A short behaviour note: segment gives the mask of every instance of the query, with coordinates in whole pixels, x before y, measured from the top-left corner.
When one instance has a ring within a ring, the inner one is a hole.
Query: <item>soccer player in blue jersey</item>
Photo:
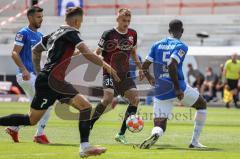
[[[16,79],[18,83],[24,91],[29,99],[32,101],[33,98],[35,93],[35,88],[34,86],[37,72],[35,72],[32,60],[32,50],[31,52],[32,46],[33,46],[40,42],[43,35],[39,32],[37,31],[41,26],[41,24],[43,20],[43,9],[39,7],[35,7],[30,8],[27,13],[27,17],[29,22],[29,25],[20,29],[17,33],[15,39],[14,45],[12,53],[12,57],[14,61],[18,67],[16,77]],[[38,143],[44,144],[48,144],[49,142],[46,136],[43,131],[49,118],[50,114],[51,106],[39,122],[38,127],[36,133],[34,137],[34,141]],[[4,130],[12,137],[12,138],[14,142],[19,142],[18,133],[20,127],[9,127]]]
[[[184,77],[182,69],[183,62],[188,50],[188,46],[180,40],[184,31],[183,27],[183,23],[179,20],[175,19],[169,23],[169,32],[171,36],[155,43],[153,45],[149,54],[148,55],[146,60],[143,65],[143,69],[146,77],[151,85],[155,87],[154,104],[154,127],[151,136],[143,142],[140,146],[140,148],[147,149],[151,147],[164,133],[166,129],[167,121],[172,112],[173,105],[173,101],[177,100],[181,101],[184,105],[193,107],[197,110],[195,116],[194,129],[191,142],[188,148],[203,148],[207,147],[199,143],[199,138],[206,119],[206,102],[196,89],[194,89],[188,85],[184,82]],[[153,62],[154,78],[149,72],[149,67]]]

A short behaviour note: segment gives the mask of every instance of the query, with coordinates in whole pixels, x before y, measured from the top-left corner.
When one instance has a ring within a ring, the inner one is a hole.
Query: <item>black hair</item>
[[[31,16],[35,14],[37,12],[43,12],[43,9],[37,6],[32,6],[32,7],[28,9],[27,14],[27,16]]]
[[[169,24],[169,30],[172,32],[181,31],[183,28],[183,24],[181,20],[175,19],[173,20],[171,20]]]

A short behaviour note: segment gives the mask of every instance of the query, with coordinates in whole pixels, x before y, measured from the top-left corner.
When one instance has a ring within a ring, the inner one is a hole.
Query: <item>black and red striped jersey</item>
[[[104,61],[111,65],[118,73],[118,75],[122,77],[123,76],[129,71],[129,58],[131,54],[133,48],[137,46],[137,32],[133,29],[129,28],[127,32],[123,33],[120,32],[115,28],[108,30],[103,33],[99,42],[98,45],[102,50],[102,55],[104,59]],[[107,74],[106,70],[105,69],[102,73]]]
[[[56,73],[58,74],[57,76],[61,78],[59,79],[64,79],[64,74],[67,68],[71,61],[71,58],[74,52],[75,48],[83,42],[83,40],[81,39],[79,30],[76,29],[72,27],[65,25],[64,26],[60,26],[56,31],[48,35],[43,37],[41,43],[42,47],[46,50],[48,55],[46,63],[41,71],[50,74],[55,67],[60,66],[61,73],[60,72]]]

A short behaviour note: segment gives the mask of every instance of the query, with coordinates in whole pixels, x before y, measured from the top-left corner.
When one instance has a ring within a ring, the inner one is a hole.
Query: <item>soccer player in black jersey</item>
[[[130,23],[131,19],[131,10],[124,8],[119,10],[117,17],[117,26],[111,29],[104,32],[98,44],[98,47],[95,54],[102,55],[103,59],[117,71],[117,73],[121,80],[121,82],[118,82],[112,78],[112,76],[108,73],[106,69],[103,69],[103,83],[104,95],[102,101],[98,103],[94,114],[92,118],[92,128],[96,121],[105,110],[107,106],[111,104],[114,96],[114,93],[122,96],[126,98],[129,102],[128,108],[127,108],[123,122],[120,130],[115,137],[115,140],[124,144],[127,144],[127,141],[124,135],[126,130],[126,120],[129,115],[136,114],[139,101],[138,93],[135,84],[133,80],[130,76],[129,69],[129,58],[131,55],[135,63],[139,70],[139,76],[141,81],[144,76],[140,62],[136,51],[137,45],[137,32],[133,29],[129,28]]]
[[[70,62],[75,49],[76,47],[82,54],[82,55],[90,61],[102,67],[115,78],[115,80],[119,81],[118,77],[115,70],[100,58],[89,50],[80,37],[79,29],[80,29],[83,18],[83,10],[79,7],[74,7],[67,10],[65,19],[66,25],[62,26],[54,32],[44,37],[40,43],[36,44],[33,50],[33,62],[35,66],[35,69],[38,75],[36,81],[35,86],[36,92],[33,100],[31,104],[31,108],[29,113],[24,115],[22,114],[13,114],[6,116],[0,118],[0,125],[3,126],[35,125],[40,119],[48,108],[50,106],[57,100],[60,100],[74,107],[80,111],[79,124],[79,129],[81,141],[80,148],[80,156],[85,157],[99,155],[105,152],[107,148],[99,147],[94,147],[89,144],[90,124],[91,105],[89,101],[82,95],[69,83],[64,81],[65,72]],[[44,50],[48,52],[48,58],[47,62],[42,70],[40,70],[40,64],[41,54]],[[59,83],[59,87],[63,88],[66,92],[59,91],[52,87],[52,83]],[[61,69],[55,69],[59,67]]]

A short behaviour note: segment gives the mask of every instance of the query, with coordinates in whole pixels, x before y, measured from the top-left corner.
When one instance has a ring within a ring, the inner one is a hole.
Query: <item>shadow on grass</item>
[[[193,151],[223,151],[223,149],[215,148],[205,148],[199,149],[193,148],[181,147],[177,147],[173,145],[156,145],[152,147],[155,148],[157,147],[157,149],[162,150],[178,150]]]
[[[79,147],[79,144],[70,144],[56,143],[52,143],[45,146],[68,146],[75,147]]]

